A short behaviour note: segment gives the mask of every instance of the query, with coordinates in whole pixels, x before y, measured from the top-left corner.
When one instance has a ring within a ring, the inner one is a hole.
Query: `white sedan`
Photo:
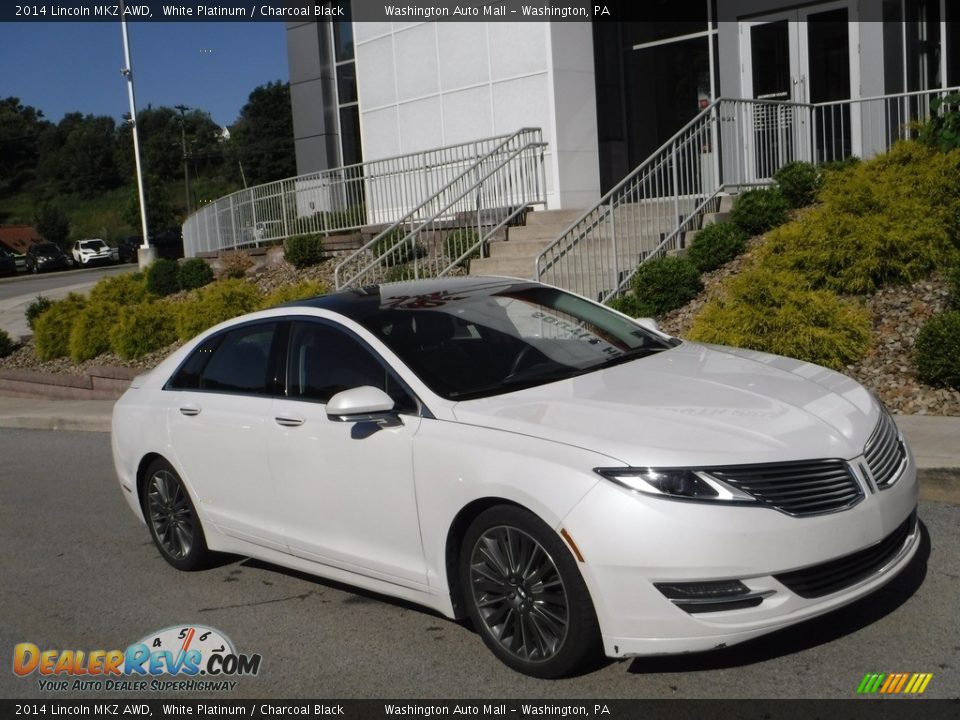
[[[163,558],[182,571],[202,567],[213,550],[245,555],[422,604],[452,618],[468,617],[490,649],[508,665],[531,676],[554,677],[574,672],[601,651],[612,657],[696,651],[731,645],[830,611],[875,591],[909,564],[919,545],[916,467],[891,416],[870,392],[846,376],[814,365],[769,354],[683,342],[580,297],[528,281],[471,277],[393,284],[340,292],[236,318],[209,330],[134,382],[113,411],[113,452],[122,490],[133,512],[145,521]]]

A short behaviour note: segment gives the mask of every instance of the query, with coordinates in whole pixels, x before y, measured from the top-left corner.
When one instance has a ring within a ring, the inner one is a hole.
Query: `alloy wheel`
[[[536,663],[550,660],[560,651],[568,634],[569,622],[569,603],[565,586],[554,560],[539,542],[522,530],[509,526],[491,527],[479,537],[471,552],[469,576],[471,593],[485,630],[505,650],[520,660]]]
[[[169,556],[178,560],[188,557],[195,543],[195,519],[186,493],[177,477],[167,470],[160,469],[151,476],[148,486],[147,502],[149,518],[158,543]]]

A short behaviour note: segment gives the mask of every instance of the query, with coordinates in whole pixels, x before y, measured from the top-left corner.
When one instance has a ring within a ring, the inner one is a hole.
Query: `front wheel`
[[[528,675],[543,678],[556,678],[571,674],[599,655],[599,630],[591,599],[571,553],[556,533],[534,514],[514,506],[497,506],[484,511],[472,523],[465,536],[460,559],[460,579],[467,611],[475,627],[494,654],[511,668]]]
[[[143,499],[143,511],[153,539],[163,558],[175,568],[186,571],[199,569],[207,565],[211,555],[206,545],[203,531],[194,506],[180,478],[174,469],[165,460],[155,460],[147,470]]]

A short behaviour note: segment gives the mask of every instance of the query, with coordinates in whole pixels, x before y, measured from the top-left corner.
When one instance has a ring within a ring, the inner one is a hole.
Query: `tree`
[[[5,195],[19,191],[33,179],[38,157],[38,139],[43,131],[50,123],[43,119],[42,111],[21,104],[19,98],[11,97],[0,99],[0,195]]]
[[[39,140],[38,174],[46,193],[78,193],[84,197],[93,197],[98,193],[118,187],[120,182],[115,160],[117,139],[115,121],[107,116],[83,115],[79,113],[68,113],[56,126],[50,125],[43,130]]]
[[[277,81],[256,87],[250,95],[247,104],[242,108],[237,122],[232,126],[230,144],[234,160],[241,162],[247,182],[252,185],[265,183],[293,176],[296,172],[291,104],[288,84]]]
[[[56,204],[47,202],[39,205],[36,209],[34,215],[34,224],[40,236],[46,240],[57,244],[66,249],[70,228],[70,222],[65,212]]]
[[[172,226],[178,224],[177,210],[165,183],[154,175],[147,175],[144,179],[144,190],[146,199],[148,231],[152,238],[159,232]],[[139,193],[135,183],[130,191],[129,197],[123,213],[123,220],[140,232],[142,227],[140,212]]]

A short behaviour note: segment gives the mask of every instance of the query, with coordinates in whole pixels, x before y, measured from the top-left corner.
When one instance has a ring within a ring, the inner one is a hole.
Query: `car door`
[[[168,428],[173,451],[205,514],[224,534],[278,550],[285,550],[276,493],[272,483],[267,455],[266,432],[271,415],[273,398],[278,386],[271,362],[276,362],[275,346],[285,334],[286,324],[261,321],[238,326],[205,340],[174,375],[167,388],[175,394],[168,411]]]
[[[421,588],[427,585],[413,476],[412,443],[421,421],[417,401],[366,343],[342,327],[324,321],[304,320],[291,323],[286,364],[287,397],[274,400],[268,439],[270,463],[284,511],[283,523],[290,553],[307,559],[409,587]],[[385,426],[369,422],[341,422],[327,418],[326,403],[338,391],[366,385],[381,388],[394,398],[399,422]]]

